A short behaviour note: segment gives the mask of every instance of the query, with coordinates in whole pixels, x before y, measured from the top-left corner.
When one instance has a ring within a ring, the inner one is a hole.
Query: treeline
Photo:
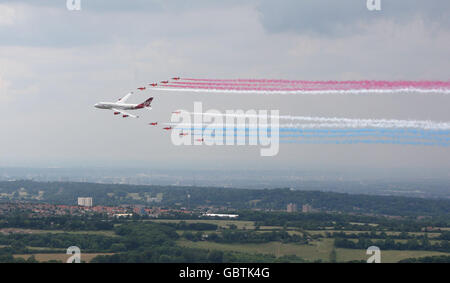
[[[14,258],[14,256],[10,253],[4,253],[2,250],[4,249],[0,249],[0,263],[36,263],[38,262],[35,258],[34,256],[31,256],[27,259],[26,260],[20,257],[18,258]]]
[[[298,213],[276,212],[250,211],[239,211],[239,220],[244,220],[255,221],[257,226],[281,226],[294,227],[306,230],[322,230],[326,227],[333,227],[337,230],[374,231],[378,231],[382,230],[389,231],[419,232],[429,226],[437,226],[446,227],[450,224],[440,220],[434,220],[428,219],[423,221],[419,221],[414,218],[399,219],[391,219],[380,216],[369,216],[352,214],[336,213]]]
[[[339,238],[334,239],[334,244],[336,248],[362,249],[364,250],[371,246],[376,246],[383,250],[422,250],[431,251],[450,252],[450,241],[440,241],[435,243],[431,243],[427,238],[423,238],[422,240],[410,239],[404,242],[399,241],[389,238],[382,240],[375,240],[364,238],[359,238],[358,241],[354,241],[347,239]]]
[[[165,223],[163,224],[174,228],[177,230],[192,230],[201,231],[216,230],[218,229],[218,225],[210,223],[203,223],[199,222],[193,223],[187,223],[184,221],[179,221],[181,222],[173,223]]]
[[[180,236],[176,233],[176,229],[170,225],[155,223],[130,222],[115,228],[116,233],[122,238],[122,242],[126,250],[112,255],[98,256],[91,262],[116,262],[121,263],[128,262],[132,263],[151,262],[195,262],[199,263],[214,262],[303,262],[302,258],[294,257],[290,257],[276,258],[271,255],[253,255],[241,253],[212,250],[189,248],[177,246],[175,242]]]
[[[399,261],[399,263],[450,263],[450,256],[442,255],[440,256],[432,256],[417,258],[410,258],[404,259]]]
[[[215,242],[220,243],[264,243],[277,241],[285,243],[292,242],[303,244],[307,244],[308,242],[306,238],[302,236],[295,234],[291,235],[285,231],[260,232],[254,231],[244,231],[234,230],[226,229],[228,230],[223,230],[220,234],[216,233],[204,234],[200,232],[195,233],[189,232],[183,233],[183,237],[191,241],[198,241],[202,240]]]
[[[149,194],[155,197],[157,193],[163,193],[162,205],[173,207],[180,206],[188,207],[188,194],[190,195],[189,204],[193,207],[206,204],[237,209],[246,209],[253,208],[283,210],[288,203],[295,203],[299,207],[304,204],[309,204],[322,211],[332,211],[411,216],[440,216],[444,219],[449,219],[450,209],[450,200],[446,199],[441,200],[390,196],[362,195],[313,191],[304,191],[285,189],[243,189],[200,187],[139,186],[135,185],[101,184],[89,183],[55,182],[42,183],[29,181],[17,181],[13,182],[0,182],[0,193],[14,193],[14,199],[20,199],[24,197],[16,193],[19,188],[25,188],[28,193],[36,195],[43,190],[42,201],[63,204],[75,204],[78,196],[90,196],[94,198],[94,203],[101,205],[117,205],[125,203],[132,204],[148,204],[145,196]],[[129,192],[137,194],[141,199],[129,196]]]
[[[383,231],[381,232],[371,231],[369,234],[368,232],[362,233],[336,232],[326,232],[325,234],[327,238],[356,239],[362,238],[379,239],[414,239],[421,240],[428,237],[427,236],[421,235],[412,234],[412,233],[403,232],[396,234],[388,234]],[[450,231],[443,231],[440,235],[432,239],[439,240],[443,240],[450,241]]]
[[[40,253],[54,253],[56,248],[62,252],[70,246],[77,246],[85,253],[93,253],[97,252],[108,253],[114,253],[113,255],[97,256],[92,262],[219,262],[303,262],[304,260],[295,256],[277,258],[272,255],[250,254],[212,250],[190,248],[177,246],[175,241],[180,238],[176,231],[177,225],[171,225],[149,222],[145,223],[141,222],[127,221],[113,228],[116,236],[107,236],[99,234],[66,233],[18,234],[0,235],[0,245],[7,246],[0,249],[0,262],[21,262],[25,260],[13,259],[12,254],[30,254],[38,248]],[[199,229],[210,228],[200,224]],[[34,261],[30,258],[29,262]]]
[[[94,258],[91,262],[96,263],[246,263],[250,262],[255,263],[297,263],[306,262],[305,260],[296,256],[291,256],[275,257],[274,255],[260,254],[252,254],[214,250],[199,249],[174,246],[158,246],[154,247],[145,247],[140,250],[136,250],[110,255],[101,255]]]
[[[19,253],[30,253],[31,250],[26,247],[39,247],[53,249],[51,248],[66,249],[71,246],[78,246],[84,252],[112,252],[119,251],[115,248],[115,244],[119,244],[123,242],[119,237],[112,237],[94,234],[62,233],[44,233],[28,234],[16,233],[7,235],[0,234],[0,245],[10,246],[13,250],[10,252]]]
[[[113,230],[115,220],[110,221],[100,215],[88,216],[69,216],[71,215],[31,218],[25,213],[15,213],[17,214],[0,216],[0,228],[13,228],[36,229],[45,229],[73,231],[100,230]]]

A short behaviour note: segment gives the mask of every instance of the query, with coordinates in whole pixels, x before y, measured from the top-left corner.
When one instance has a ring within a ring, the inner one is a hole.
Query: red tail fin
[[[138,109],[146,107],[150,107],[151,103],[153,99],[153,97],[151,97],[144,102],[140,104],[135,108]]]

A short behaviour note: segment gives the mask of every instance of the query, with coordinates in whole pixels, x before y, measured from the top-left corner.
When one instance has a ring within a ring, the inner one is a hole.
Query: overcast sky
[[[154,168],[272,169],[307,168],[341,169],[364,168],[405,169],[450,172],[450,149],[446,147],[383,145],[282,145],[277,157],[260,157],[258,147],[179,147],[172,145],[169,135],[158,128],[148,127],[146,122],[169,122],[171,111],[178,109],[193,110],[193,101],[202,101],[205,109],[279,109],[281,115],[300,115],[365,118],[426,119],[450,122],[450,97],[440,95],[324,96],[271,96],[208,94],[200,95],[144,92],[132,98],[133,102],[141,102],[151,95],[155,96],[152,111],[143,111],[141,119],[121,119],[104,110],[95,109],[92,105],[100,101],[113,101],[143,84],[176,76],[207,78],[280,78],[314,80],[371,79],[450,80],[450,0],[382,0],[382,11],[367,11],[366,0],[295,0],[161,1],[81,0],[82,11],[67,11],[65,0],[29,1],[0,1],[0,166],[148,166]]]

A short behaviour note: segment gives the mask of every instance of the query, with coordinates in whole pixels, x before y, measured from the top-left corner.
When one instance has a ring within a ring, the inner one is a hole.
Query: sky
[[[113,101],[142,85],[176,76],[200,78],[262,78],[316,80],[450,80],[450,2],[446,0],[382,0],[381,11],[368,11],[365,0],[278,0],[216,1],[212,0],[162,1],[81,0],[81,11],[68,11],[65,0],[0,1],[0,158],[0,166],[68,167],[73,166],[143,166],[148,168],[266,170],[314,168],[318,170],[346,170],[350,175],[353,169],[380,170],[408,170],[412,173],[423,171],[450,178],[450,151],[449,147],[384,145],[281,145],[279,154],[273,157],[260,157],[260,148],[248,146],[176,146],[171,143],[170,136],[159,128],[148,127],[149,122],[169,122],[172,110],[180,109],[193,110],[193,101],[202,101],[204,109],[279,110],[281,115],[303,115],[331,117],[407,119],[450,121],[450,96],[417,94],[372,96],[289,96],[174,93],[148,91],[137,94],[132,98],[132,102],[141,102],[154,95],[153,110],[143,112],[140,119],[121,119],[104,110],[95,109],[93,105],[100,101]]]

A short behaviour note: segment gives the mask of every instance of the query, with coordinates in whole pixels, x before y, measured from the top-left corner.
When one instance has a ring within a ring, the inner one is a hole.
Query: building
[[[296,212],[297,210],[297,205],[292,203],[289,203],[287,206],[287,212]]]
[[[78,197],[78,206],[92,207],[93,204],[92,197]]]
[[[133,212],[138,215],[144,215],[146,214],[145,207],[142,205],[135,205],[133,209]]]
[[[308,204],[304,204],[302,207],[302,212],[305,213],[313,212],[313,210],[312,206]]]
[[[163,193],[158,193],[156,196],[156,197],[147,196],[147,202],[153,202],[160,203],[162,201],[163,197]]]
[[[231,218],[236,218],[240,215],[234,214],[220,214],[204,213],[206,214],[203,214],[203,216],[212,217]]]
[[[131,213],[118,213],[113,215],[118,218],[123,217],[128,218],[126,217],[131,217],[134,215]]]

